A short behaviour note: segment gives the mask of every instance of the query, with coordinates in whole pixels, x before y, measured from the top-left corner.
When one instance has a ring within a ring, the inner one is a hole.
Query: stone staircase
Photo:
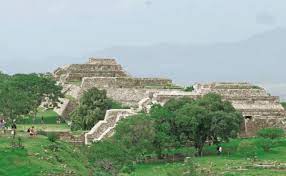
[[[134,115],[137,113],[133,111],[135,110],[129,109],[113,109],[107,111],[104,120],[98,122],[89,132],[85,134],[85,144],[91,144],[92,142],[96,142],[101,140],[104,139],[104,138],[112,135],[115,127],[120,120],[125,118],[128,116]]]
[[[107,111],[104,120],[98,122],[89,132],[85,134],[85,144],[87,145],[93,143],[91,142],[96,142],[108,137],[112,136],[114,133],[115,128],[118,122],[123,119],[129,116],[135,115],[140,112],[148,112],[150,107],[150,103],[153,101],[149,98],[143,98],[138,104],[138,108],[136,109],[112,109]]]

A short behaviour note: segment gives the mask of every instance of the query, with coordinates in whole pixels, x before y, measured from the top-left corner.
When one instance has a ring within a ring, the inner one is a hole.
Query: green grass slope
[[[286,139],[282,139],[280,145],[271,149],[269,152],[257,151],[257,160],[254,161],[242,156],[235,152],[231,152],[229,153],[225,151],[224,155],[220,156],[216,156],[215,151],[215,146],[206,147],[205,152],[209,155],[202,157],[194,158],[195,162],[200,169],[210,172],[217,176],[286,176]],[[160,163],[156,163],[140,164],[137,165],[134,173],[130,174],[132,176],[177,176],[182,175],[186,170],[187,166],[183,162],[165,163],[164,162]],[[222,147],[226,150],[236,147],[241,139],[239,140],[234,140],[226,144]],[[275,162],[277,167],[278,164],[282,167],[268,168],[257,167],[258,164],[263,165],[274,164]],[[245,139],[243,140],[252,141],[256,139]]]
[[[89,175],[89,166],[88,161],[84,154],[78,149],[69,144],[59,141],[55,143],[50,142],[46,137],[42,136],[38,136],[34,138],[29,137],[22,133],[21,137],[23,141],[24,149],[13,149],[10,147],[11,139],[9,136],[0,135],[0,175],[3,176],[32,176],[53,175],[71,175],[82,176]]]

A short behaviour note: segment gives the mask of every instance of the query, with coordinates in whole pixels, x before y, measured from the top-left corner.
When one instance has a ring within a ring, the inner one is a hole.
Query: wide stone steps
[[[120,120],[129,116],[137,114],[131,109],[111,109],[113,110],[109,110],[106,112],[105,119],[97,123],[89,132],[85,134],[85,144],[90,144],[93,142],[99,141],[103,139],[107,136],[109,136],[114,132],[112,131]]]

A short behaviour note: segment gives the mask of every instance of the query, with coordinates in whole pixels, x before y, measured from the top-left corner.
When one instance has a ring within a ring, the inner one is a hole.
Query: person
[[[216,151],[217,151],[217,155],[219,155],[219,146],[217,146]]]
[[[221,146],[217,146],[217,154],[220,155],[221,155],[223,150]]]
[[[16,131],[17,127],[14,119],[13,122],[11,126],[12,130],[11,133],[13,136],[14,139],[16,135]]]
[[[58,116],[57,119],[57,124],[60,124],[61,122],[60,116]]]
[[[35,136],[36,135],[36,131],[34,127],[35,126],[31,126],[33,127],[28,129],[30,136]]]
[[[41,119],[41,123],[44,124],[44,117],[42,115]]]
[[[0,119],[0,128],[1,130],[4,126],[3,119]]]
[[[3,119],[0,119],[0,129],[1,133],[5,133],[4,132],[5,123]]]
[[[6,132],[6,123],[5,119],[3,119],[2,124],[3,133],[5,134]]]

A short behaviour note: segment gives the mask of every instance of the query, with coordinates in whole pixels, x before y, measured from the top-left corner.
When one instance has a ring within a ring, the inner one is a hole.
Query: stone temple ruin
[[[67,98],[63,99],[63,103],[60,108],[55,110],[61,115],[65,117],[73,110],[76,105],[76,101],[80,98],[83,92],[94,87],[107,90],[107,96],[130,107],[130,109],[112,110],[108,110],[104,120],[96,124],[92,130],[85,134],[85,143],[88,144],[95,141],[98,141],[113,134],[117,122],[122,119],[135,114],[143,110],[147,112],[152,105],[156,103],[163,104],[172,98],[189,97],[194,99],[209,93],[216,93],[222,96],[226,100],[231,102],[235,109],[241,112],[245,118],[242,126],[240,136],[247,137],[255,135],[256,131],[262,128],[269,127],[280,127],[285,128],[286,118],[286,112],[279,101],[279,97],[275,97],[268,94],[263,88],[246,83],[221,83],[199,84],[194,84],[194,91],[185,93],[184,89],[173,84],[171,80],[160,78],[135,78],[131,76],[117,63],[115,59],[90,58],[88,63],[84,64],[77,64],[67,65],[57,69],[54,73],[54,77],[62,84]]]

